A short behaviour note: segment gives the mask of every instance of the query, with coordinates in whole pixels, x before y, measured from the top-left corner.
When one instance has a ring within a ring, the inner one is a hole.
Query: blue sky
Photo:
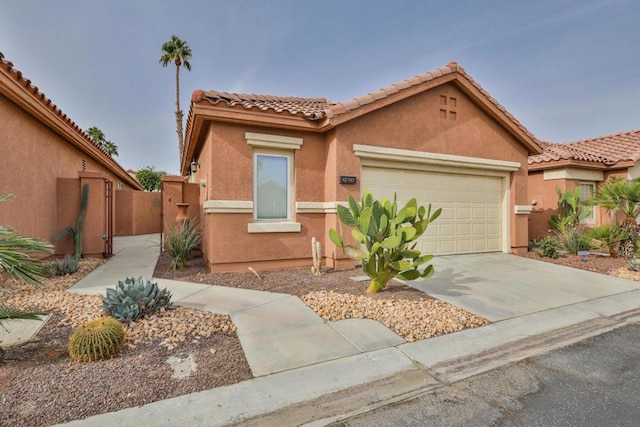
[[[563,142],[640,128],[640,2],[629,0],[594,1],[530,0],[419,0],[415,1],[337,0],[310,1],[298,0],[241,1],[87,0],[0,0],[0,52],[83,129],[97,125],[119,148],[118,161],[126,168],[138,169],[148,164],[171,173],[178,173],[178,156],[174,117],[174,69],[159,66],[162,44],[174,34],[186,41],[193,50],[192,72],[181,71],[181,105],[186,117],[191,92],[196,89],[326,98],[341,102],[455,61],[540,139]]]

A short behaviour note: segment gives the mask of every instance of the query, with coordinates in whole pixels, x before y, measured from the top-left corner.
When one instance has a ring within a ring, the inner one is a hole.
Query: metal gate
[[[106,232],[104,236],[105,244],[105,249],[103,255],[105,257],[109,257],[113,255],[113,182],[109,180],[105,180],[105,202],[106,210],[105,215],[106,221],[105,228]]]

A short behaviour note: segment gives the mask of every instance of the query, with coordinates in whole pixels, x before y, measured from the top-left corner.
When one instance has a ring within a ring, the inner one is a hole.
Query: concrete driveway
[[[431,278],[406,283],[434,297],[451,303],[495,322],[501,320],[604,297],[629,293],[629,297],[637,298],[640,293],[640,283],[592,272],[562,266],[503,253],[476,254],[434,257],[432,262],[436,272]]]

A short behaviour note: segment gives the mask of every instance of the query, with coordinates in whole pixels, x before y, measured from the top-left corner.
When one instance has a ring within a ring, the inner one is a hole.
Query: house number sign
[[[340,184],[356,184],[356,177],[354,176],[340,176]]]

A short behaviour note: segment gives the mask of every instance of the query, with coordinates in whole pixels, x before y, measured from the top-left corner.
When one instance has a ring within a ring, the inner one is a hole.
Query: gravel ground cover
[[[127,330],[129,342],[118,358],[94,363],[80,363],[69,361],[66,342],[74,329],[84,321],[101,315],[99,296],[80,296],[65,291],[104,260],[86,259],[81,262],[80,271],[71,276],[48,279],[39,291],[5,278],[0,287],[0,299],[22,309],[35,309],[52,312],[52,316],[31,343],[7,349],[5,361],[0,367],[0,425],[23,426],[44,426],[143,404],[170,397],[235,383],[253,378],[230,318],[182,306],[134,323]],[[176,271],[169,269],[169,259],[160,257],[154,276],[192,282],[284,293],[296,295],[326,320],[338,320],[348,318],[370,318],[379,321],[409,341],[426,338],[486,324],[486,320],[397,282],[390,283],[386,290],[378,294],[365,295],[366,281],[353,281],[351,277],[363,275],[360,270],[327,271],[321,276],[312,276],[307,268],[258,272],[260,278],[251,272],[241,273],[210,273],[201,257],[191,260],[187,269]],[[625,259],[590,256],[586,263],[575,256],[563,256],[554,260],[531,253],[523,256],[535,259],[640,281],[640,273],[628,271]],[[185,378],[177,379],[167,361],[168,357],[185,358],[190,355],[196,363],[196,370]]]

